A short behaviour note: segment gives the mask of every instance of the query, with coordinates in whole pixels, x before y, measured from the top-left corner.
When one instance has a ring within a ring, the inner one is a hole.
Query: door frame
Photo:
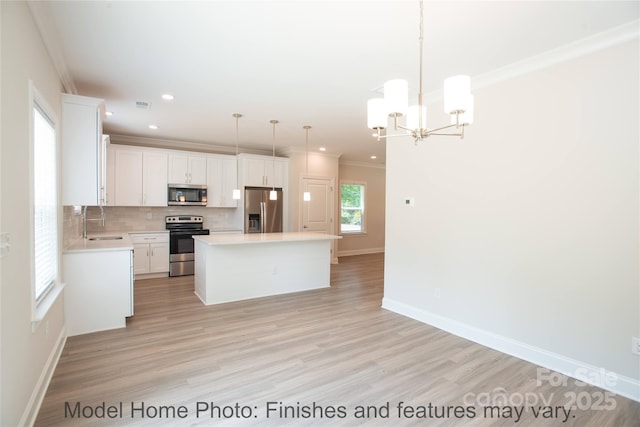
[[[336,215],[335,208],[336,204],[336,200],[335,177],[323,176],[301,175],[299,181],[299,188],[300,196],[299,194],[298,223],[298,231],[303,233],[304,219],[303,215],[304,205],[302,194],[305,188],[305,182],[308,180],[323,180],[327,182],[330,188],[331,193],[329,200],[330,205],[328,207],[331,217],[330,216],[331,226],[331,234],[338,235],[336,231],[336,223],[335,219]],[[332,259],[332,263],[336,264],[338,263],[337,252],[337,240],[332,240],[331,243]]]

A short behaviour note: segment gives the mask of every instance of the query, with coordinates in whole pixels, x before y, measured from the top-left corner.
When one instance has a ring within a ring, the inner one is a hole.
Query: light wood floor
[[[483,412],[487,397],[499,397],[501,393],[515,406],[530,404],[517,425],[640,426],[640,404],[618,396],[605,401],[602,389],[576,385],[574,380],[565,377],[567,386],[536,385],[536,366],[468,341],[380,308],[383,291],[383,256],[379,254],[340,258],[340,264],[332,267],[332,288],[206,307],[193,294],[193,277],[136,281],[135,314],[125,329],[69,337],[37,420],[36,426],[71,425],[295,425],[356,425],[364,423],[355,416],[359,405],[378,407],[377,419],[371,407],[366,425],[515,425],[516,417],[505,409],[493,418]],[[550,400],[553,407],[561,407],[574,395],[580,407],[616,406],[611,410],[573,410],[565,424],[562,411],[550,419],[535,418],[531,410]],[[65,402],[72,406],[116,405],[116,418],[65,418]],[[454,407],[447,418],[419,419],[416,413],[398,417],[397,405],[401,402],[418,410],[431,406],[431,417],[441,416],[446,407],[460,406],[457,418]],[[150,417],[164,406],[166,418],[142,418],[139,412],[131,419],[131,404],[138,409],[144,404]],[[280,418],[278,410],[288,404],[301,412]],[[249,419],[235,418],[234,405],[244,406]],[[227,419],[210,418],[220,407]],[[187,416],[179,419],[179,406],[184,405]],[[309,418],[307,410],[313,410],[316,418]],[[331,406],[337,411],[331,419]],[[197,408],[204,410],[197,418]],[[118,412],[122,401],[123,413]]]

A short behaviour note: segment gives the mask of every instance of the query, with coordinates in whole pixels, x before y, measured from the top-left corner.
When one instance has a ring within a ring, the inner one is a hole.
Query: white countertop
[[[217,233],[236,232],[242,232],[242,228],[240,227],[211,227],[210,229],[209,227],[210,233]]]
[[[261,233],[239,234],[208,235],[202,235],[192,236],[198,242],[213,246],[214,245],[232,245],[249,244],[272,243],[284,242],[305,241],[332,240],[341,239],[341,236],[331,235],[322,233],[308,232],[286,232],[282,233]]]
[[[95,251],[109,251],[132,250],[133,246],[132,242],[127,232],[106,232],[102,233],[92,233],[87,237],[99,237],[122,236],[122,239],[112,240],[92,240],[79,238],[69,241],[62,251],[65,253]]]
[[[138,231],[140,230],[126,232],[126,234],[152,234],[169,233],[169,230],[163,229],[159,230],[150,230]],[[113,233],[106,233],[109,234],[121,235],[121,233],[119,232],[115,232]]]

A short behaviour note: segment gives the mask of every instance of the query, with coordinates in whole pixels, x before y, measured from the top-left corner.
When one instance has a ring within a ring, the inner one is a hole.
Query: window
[[[341,223],[340,230],[342,234],[359,233],[365,233],[365,184],[361,183],[342,183],[340,196],[341,198]]]
[[[57,158],[56,129],[51,115],[46,112],[45,104],[34,90],[32,109],[32,170],[33,242],[33,302],[36,307],[44,300],[47,294],[56,284],[58,276],[58,227],[57,212],[58,208],[57,197]],[[35,314],[36,320],[42,315]]]

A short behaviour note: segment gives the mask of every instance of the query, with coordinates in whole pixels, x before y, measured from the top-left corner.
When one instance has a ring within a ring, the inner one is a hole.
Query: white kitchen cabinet
[[[66,94],[62,94],[61,147],[62,157],[61,161],[62,179],[62,205],[98,206],[105,205],[106,165],[105,145],[108,141],[103,139],[101,118],[104,107],[104,100],[95,98]]]
[[[207,186],[208,200],[207,207],[215,207],[236,208],[238,205],[238,201],[232,198],[233,191],[237,186],[237,166],[235,156],[211,156],[207,157]]]
[[[240,162],[242,173],[243,186],[272,187],[283,188],[287,186],[288,176],[288,159],[277,157],[253,155],[240,154]]]
[[[138,206],[142,205],[142,181],[143,177],[142,170],[142,152],[137,150],[123,150],[117,149],[115,152],[115,206]]]
[[[143,206],[167,206],[168,162],[168,156],[166,152],[158,151],[143,151],[143,162],[142,166],[143,176],[142,185],[143,183]]]
[[[63,254],[63,270],[65,285],[65,314],[67,334],[71,336],[105,330],[126,327],[126,317],[133,315],[133,298],[132,251],[128,249],[116,250],[72,252]]]
[[[206,171],[207,163],[205,156],[178,153],[169,155],[169,166],[168,183],[173,184],[181,184],[206,185],[207,175]]]
[[[160,151],[124,148],[114,150],[115,164],[114,170],[115,178],[115,206],[167,206],[167,153]]]
[[[134,251],[134,275],[141,275],[158,274],[165,277],[169,271],[169,236],[167,231],[160,233],[129,233],[133,243]]]

